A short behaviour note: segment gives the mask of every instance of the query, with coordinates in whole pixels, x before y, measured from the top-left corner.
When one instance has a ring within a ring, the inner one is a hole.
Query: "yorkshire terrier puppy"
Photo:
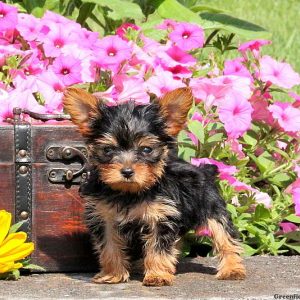
[[[244,279],[246,273],[240,255],[241,249],[235,237],[235,230],[226,209],[225,201],[220,197],[214,181],[217,173],[216,167],[212,165],[194,166],[178,158],[176,138],[180,130],[184,128],[188,112],[193,102],[192,92],[187,88],[180,88],[166,94],[162,99],[148,105],[140,105],[130,102],[116,106],[108,107],[92,95],[78,88],[68,88],[65,92],[63,102],[73,121],[78,127],[87,144],[92,167],[91,174],[87,182],[81,186],[81,192],[86,200],[85,221],[93,239],[94,247],[98,254],[101,271],[92,280],[97,283],[118,283],[128,281],[131,261],[140,257],[143,261],[144,275],[143,284],[147,286],[172,285],[176,268],[179,240],[189,230],[201,227],[210,229],[215,250],[220,258],[217,279]]]

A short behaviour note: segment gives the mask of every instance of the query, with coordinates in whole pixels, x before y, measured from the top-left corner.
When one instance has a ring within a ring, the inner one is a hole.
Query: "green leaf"
[[[280,154],[280,155],[288,160],[290,159],[289,155],[284,151],[280,149],[269,144],[267,146],[268,150],[271,150],[276,152]]]
[[[292,179],[291,178],[288,174],[284,173],[277,173],[274,177],[268,178],[268,182],[269,181],[274,184],[275,184],[280,187],[285,187],[289,184]]]
[[[37,271],[46,272],[46,269],[40,266],[33,264],[25,264],[27,265],[23,265],[22,269],[36,270]]]
[[[222,140],[224,135],[222,134],[224,133],[217,133],[209,137],[208,138],[206,142],[208,143],[212,143],[221,141]]]
[[[178,156],[181,158],[186,161],[190,162],[191,158],[196,156],[197,151],[194,148],[186,146],[182,147],[181,146],[179,147]]]
[[[300,242],[296,242],[298,243],[286,243],[285,245],[291,249],[292,249],[298,252],[299,254],[300,252]]]
[[[290,214],[292,215],[288,215],[286,218],[285,216],[285,220],[295,223],[296,223],[300,224],[300,217],[295,215],[296,214]]]
[[[210,23],[205,21],[199,16],[198,15],[175,0],[163,0],[157,9],[158,14],[163,18],[172,19],[179,21],[182,21],[196,23],[200,25],[204,28],[212,28],[208,26],[211,24]]]
[[[0,277],[0,279],[11,280],[15,281],[19,279],[20,279],[20,271],[17,269],[13,270],[11,272],[7,273],[4,274],[4,278]],[[0,275],[2,275],[1,273]]]
[[[289,232],[284,235],[284,236],[290,240],[299,241],[300,243],[300,231],[292,231],[294,232]]]
[[[199,15],[191,10],[182,5],[176,0],[165,0],[160,3],[157,9],[157,11],[161,17],[166,18],[174,19],[178,21],[182,21],[194,23],[198,24],[205,29],[221,29],[238,35],[244,37],[248,39],[269,38],[270,34],[263,28],[259,26],[249,22],[236,18],[230,16],[225,14],[209,13],[202,13]]]
[[[19,229],[26,221],[21,221],[15,224],[10,227],[9,234],[14,233],[16,233]]]
[[[248,145],[255,146],[257,144],[258,140],[258,138],[255,132],[250,130],[248,131],[244,134],[242,138],[243,138],[244,142],[248,144]]]
[[[274,169],[275,165],[274,159],[270,153],[266,151],[265,151],[258,157],[249,153],[248,156],[255,162],[261,173],[265,173],[266,171]]]
[[[77,16],[76,22],[82,25],[83,27],[83,25],[88,17],[89,17],[93,10],[95,6],[95,4],[91,3],[83,3],[80,8],[78,18]]]
[[[270,211],[262,204],[258,204],[256,207],[254,216],[254,220],[257,221],[268,219],[271,217]]]
[[[248,39],[267,39],[271,37],[271,33],[267,32],[264,28],[249,22],[230,16],[226,14],[208,13],[201,13],[200,16],[207,26],[212,29],[222,29],[227,31],[238,35]]]
[[[250,246],[246,244],[242,244],[242,247],[244,251],[243,252],[243,256],[251,256],[257,253],[258,250],[253,248]]]
[[[92,31],[97,32],[102,36],[104,35],[104,29],[103,27],[105,23],[105,20],[104,20],[102,15],[97,14],[97,17],[92,13],[88,19],[86,21],[87,26],[88,24],[88,28]],[[98,20],[101,19],[101,21]],[[102,20],[103,24],[101,22]]]
[[[23,5],[26,10],[30,13],[37,17],[42,17],[47,9],[48,10],[54,11],[58,13],[62,13],[64,6],[62,5],[60,0],[46,0],[48,1],[42,0],[23,0]]]
[[[198,121],[194,120],[188,122],[188,128],[197,138],[200,142],[200,143],[204,144],[205,140],[205,136],[203,124]]]
[[[199,12],[203,12],[220,13],[224,13],[227,11],[223,10],[209,6],[205,5],[196,5],[191,7],[190,6],[190,10],[191,10],[196,13]]]
[[[129,2],[131,1],[117,0],[81,0],[84,3],[93,3],[99,6],[108,8],[108,17],[114,20],[122,20],[125,18],[139,20],[143,19],[145,17],[142,12],[140,6],[135,3]]]
[[[233,205],[229,203],[228,202],[226,207],[227,209],[230,213],[232,217],[232,218],[236,218],[237,216],[237,208]]]
[[[166,34],[166,31],[164,30],[160,30],[156,29],[156,26],[161,23],[162,23],[163,20],[156,10],[154,13],[148,16],[147,21],[148,22],[136,22],[141,28],[143,32],[146,36],[156,40],[159,41],[165,38]]]

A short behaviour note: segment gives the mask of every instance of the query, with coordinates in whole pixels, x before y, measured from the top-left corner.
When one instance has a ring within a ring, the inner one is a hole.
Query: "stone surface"
[[[275,295],[295,295],[293,299],[300,299],[300,256],[284,257],[257,256],[245,259],[246,266],[248,275],[246,280],[242,281],[219,281],[215,279],[214,275],[216,271],[215,267],[217,262],[216,259],[208,258],[185,259],[179,264],[175,282],[173,286],[169,287],[145,287],[141,285],[142,276],[135,276],[127,283],[112,285],[105,284],[99,285],[91,283],[92,274],[74,274],[76,273],[64,274],[57,273],[51,274],[35,274],[28,276],[23,276],[18,282],[8,281],[0,281],[0,299],[6,300],[13,299],[281,299]]]

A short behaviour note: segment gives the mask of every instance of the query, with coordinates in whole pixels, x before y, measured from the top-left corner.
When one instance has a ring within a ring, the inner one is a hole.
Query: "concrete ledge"
[[[128,283],[112,285],[99,285],[91,283],[92,274],[77,274],[73,273],[67,274],[35,274],[28,276],[24,276],[18,282],[6,281],[0,281],[0,299],[6,300],[11,299],[140,299],[244,299],[276,299],[277,295],[285,296],[290,295],[297,295],[293,298],[280,298],[283,299],[300,299],[300,256],[284,257],[257,256],[245,259],[246,266],[248,275],[246,280],[242,281],[220,281],[216,280],[213,274],[215,274],[216,259],[210,258],[185,259],[179,264],[175,282],[172,287],[145,287],[141,285],[142,276],[134,276]]]

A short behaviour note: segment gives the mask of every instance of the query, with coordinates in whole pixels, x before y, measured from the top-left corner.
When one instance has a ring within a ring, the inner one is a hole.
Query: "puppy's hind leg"
[[[222,217],[221,220],[212,219],[208,219],[207,222],[208,229],[210,230],[214,246],[214,250],[218,256],[220,261],[218,268],[217,279],[228,280],[240,280],[244,279],[246,275],[246,271],[244,266],[242,262],[241,254],[242,250],[237,240],[234,239],[230,233],[232,226],[231,222],[225,217]]]

